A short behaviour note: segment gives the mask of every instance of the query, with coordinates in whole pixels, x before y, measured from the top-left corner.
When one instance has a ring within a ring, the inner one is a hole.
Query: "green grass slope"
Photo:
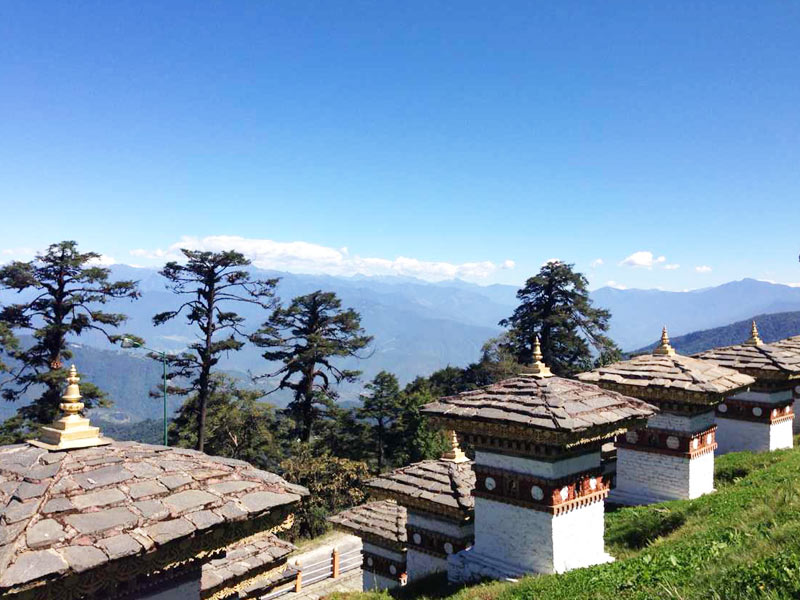
[[[396,594],[402,597],[447,597],[453,600],[541,600],[590,599],[617,600],[684,599],[723,600],[764,598],[777,599],[800,598],[800,449],[762,454],[738,453],[717,457],[717,493],[691,501],[675,501],[647,507],[623,508],[606,514],[606,543],[608,551],[618,559],[614,563],[566,573],[526,578],[516,583],[488,583],[455,590],[430,581],[406,587]],[[346,600],[378,600],[390,596],[385,593],[350,594]]]

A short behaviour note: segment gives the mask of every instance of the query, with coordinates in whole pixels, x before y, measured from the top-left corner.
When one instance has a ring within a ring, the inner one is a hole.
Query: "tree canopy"
[[[508,328],[506,347],[516,358],[519,363],[526,364],[532,362],[534,337],[539,334],[544,361],[556,375],[569,376],[590,368],[596,358],[605,362],[617,355],[618,350],[611,339],[606,335],[609,327],[610,312],[593,306],[589,296],[587,280],[583,275],[573,270],[574,265],[551,260],[543,266],[538,274],[528,279],[524,287],[516,293],[520,304],[509,318],[500,321],[500,325]]]
[[[237,251],[211,252],[182,249],[187,263],[169,262],[160,272],[168,281],[169,289],[186,300],[176,309],[156,314],[153,318],[154,325],[161,325],[183,314],[189,323],[198,329],[198,340],[188,346],[190,351],[168,357],[171,368],[167,378],[174,384],[170,388],[172,394],[187,395],[194,392],[197,396],[196,402],[185,409],[197,411],[197,450],[204,451],[208,403],[211,391],[211,375],[223,352],[239,351],[247,338],[243,328],[243,318],[230,306],[243,303],[254,304],[269,310],[275,306],[274,290],[278,279],[253,280],[247,268],[251,262]],[[189,383],[181,386],[175,385],[176,380]]]
[[[278,306],[259,330],[251,336],[252,342],[265,350],[262,356],[268,361],[278,361],[281,366],[275,371],[263,377],[280,379],[276,389],[290,389],[293,393],[293,399],[287,407],[287,412],[295,422],[300,441],[307,442],[311,439],[315,422],[324,414],[324,410],[336,396],[335,384],[355,381],[361,371],[340,368],[335,360],[359,356],[358,352],[366,347],[372,340],[361,327],[360,315],[352,308],[342,309],[341,300],[332,292],[316,291],[293,299],[288,307]]]
[[[58,416],[62,392],[67,374],[64,362],[73,357],[68,345],[69,338],[92,331],[100,333],[113,343],[124,336],[111,333],[125,321],[126,315],[103,311],[100,307],[112,299],[139,297],[135,281],[109,281],[110,269],[98,265],[100,254],[93,252],[80,252],[75,241],[63,241],[52,245],[29,262],[16,261],[0,268],[0,288],[17,292],[24,297],[23,301],[5,306],[0,311],[0,341],[7,350],[6,376],[2,382],[2,397],[8,401],[15,401],[35,390],[44,390],[29,404],[19,408],[16,416],[4,423],[5,437],[22,438],[34,425],[50,423]],[[105,399],[103,393],[89,382],[83,382],[81,389],[87,408]],[[32,343],[16,344],[16,338],[23,333],[32,336]]]

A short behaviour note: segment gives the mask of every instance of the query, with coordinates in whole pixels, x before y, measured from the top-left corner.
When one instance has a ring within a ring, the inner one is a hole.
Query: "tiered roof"
[[[398,550],[404,550],[406,542],[406,522],[407,518],[406,509],[391,500],[382,500],[363,504],[341,512],[327,519],[338,528],[343,529],[377,545],[386,546]]]
[[[625,431],[632,423],[643,422],[658,410],[639,400],[589,384],[553,376],[543,362],[537,338],[534,350],[534,361],[531,372],[475,390],[444,398],[424,406],[422,411],[442,427],[473,435],[553,445],[566,446],[604,439]]]
[[[682,402],[692,404],[713,404],[733,392],[747,388],[755,381],[752,377],[729,368],[717,365],[712,361],[678,355],[670,345],[667,333],[664,327],[661,345],[651,354],[638,356],[578,375],[580,381],[597,384],[606,389],[617,391],[650,401]]]
[[[296,548],[291,543],[281,540],[269,532],[263,532],[229,546],[224,557],[212,560],[203,566],[202,573],[201,587],[204,596],[213,595],[217,590],[228,589],[234,586],[247,598],[260,596],[270,588],[279,583],[295,576],[297,570],[285,564],[286,559]]]
[[[778,344],[765,344],[760,338],[755,321],[753,322],[750,339],[741,344],[713,349],[696,355],[700,359],[711,360],[718,364],[752,376],[760,380],[791,380],[800,379],[800,352],[795,352]]]
[[[474,509],[474,499],[471,495],[475,485],[475,475],[472,469],[472,461],[466,460],[459,462],[445,459],[423,461],[399,468],[373,479],[367,483],[373,496],[380,498],[390,498],[405,506],[461,520],[471,519]]]
[[[97,585],[102,581],[115,582],[163,568],[179,559],[217,550],[244,537],[272,527],[286,518],[292,506],[308,493],[305,488],[291,484],[274,474],[259,470],[242,461],[210,456],[196,451],[130,442],[114,442],[109,445],[59,452],[26,445],[0,446],[0,594],[44,584],[63,577],[65,586],[80,585],[83,576]],[[214,528],[215,535],[204,535]]]
[[[774,343],[775,346],[791,351],[796,352],[794,351],[800,352],[800,335],[787,338]]]

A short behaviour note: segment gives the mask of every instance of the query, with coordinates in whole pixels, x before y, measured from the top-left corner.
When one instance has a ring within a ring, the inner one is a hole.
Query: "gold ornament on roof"
[[[460,448],[457,435],[454,430],[447,430],[445,433],[450,448],[442,454],[442,459],[454,462],[455,463],[461,463],[469,460],[465,454]]]
[[[69,370],[67,381],[68,385],[59,405],[64,414],[61,418],[51,425],[42,427],[39,439],[28,441],[32,445],[50,450],[64,450],[89,447],[110,444],[112,440],[101,436],[99,427],[90,426],[90,420],[80,415],[84,407],[79,387],[80,378],[74,365]]]
[[[539,335],[537,334],[534,339],[533,356],[533,362],[531,366],[531,370],[526,374],[542,377],[549,377],[553,376],[548,366],[542,361],[543,355],[541,351],[541,347]]]
[[[666,326],[664,326],[662,330],[661,341],[659,346],[653,351],[653,355],[660,355],[671,356],[677,353],[671,345]]]
[[[753,319],[751,326],[751,333],[750,338],[743,344],[749,346],[759,346],[763,344],[763,342],[759,334],[756,323]]]

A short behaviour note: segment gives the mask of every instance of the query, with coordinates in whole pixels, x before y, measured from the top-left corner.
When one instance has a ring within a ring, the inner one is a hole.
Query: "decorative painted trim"
[[[630,428],[643,427],[647,421],[646,417],[591,427],[587,430],[575,431],[551,430],[535,428],[525,425],[481,420],[472,418],[431,414],[428,419],[433,428],[453,429],[468,442],[476,448],[497,453],[531,457],[541,457],[560,458],[570,454],[586,452],[587,447],[599,447],[605,442],[626,431]]]
[[[408,544],[408,548],[420,552],[444,559],[449,555],[460,551],[472,546],[474,542],[474,536],[470,536],[466,538],[455,538],[439,532],[413,525],[408,524],[406,527]]]
[[[788,400],[774,403],[729,398],[716,407],[716,417],[721,418],[767,424],[776,424],[794,419],[793,400]]]
[[[362,566],[363,570],[397,581],[401,581],[406,577],[407,569],[405,560],[401,562],[389,559],[383,556],[366,551],[363,551],[363,559]]]
[[[671,388],[665,388],[657,386],[642,386],[628,385],[605,381],[595,382],[601,388],[622,393],[658,406],[667,405],[694,405],[707,408],[723,400],[725,396],[732,395],[749,388],[751,386],[743,386],[721,393],[715,393],[695,392]]]
[[[507,470],[475,464],[473,468],[476,473],[476,486],[473,492],[474,497],[487,499],[557,515],[597,502],[604,500],[610,489],[600,467],[592,470],[555,479],[548,479]]]
[[[692,459],[707,453],[712,452],[717,448],[716,437],[717,426],[714,425],[704,430],[693,433],[688,433],[665,429],[652,428],[648,427],[642,430],[628,432],[618,437],[616,443],[618,448],[655,453]]]
[[[199,568],[202,563],[218,556],[231,544],[260,532],[280,530],[293,522],[292,505],[284,505],[261,517],[236,521],[206,531],[196,531],[193,535],[166,544],[144,554],[138,554],[106,563],[84,572],[37,583],[33,586],[7,589],[0,595],[0,599],[19,600],[104,600],[110,598],[121,600],[139,595],[147,590],[162,586],[164,582],[184,576],[188,570]]]

